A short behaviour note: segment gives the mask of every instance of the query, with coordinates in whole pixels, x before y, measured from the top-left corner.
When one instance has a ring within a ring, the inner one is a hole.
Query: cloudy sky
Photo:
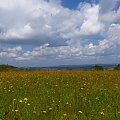
[[[112,63],[120,63],[120,0],[0,0],[0,64],[10,64],[18,66],[38,66],[71,65],[81,64]]]

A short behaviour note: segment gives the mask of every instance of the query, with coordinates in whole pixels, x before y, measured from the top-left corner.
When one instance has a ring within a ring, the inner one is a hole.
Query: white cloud
[[[38,47],[34,48],[32,51],[28,51],[23,54],[15,59],[17,60],[21,60],[19,61],[24,60],[29,60],[40,59],[48,57],[52,58],[51,57],[55,58],[54,57],[56,58],[54,59],[61,59],[65,58],[66,60],[66,58],[77,57],[83,54],[82,53],[82,52],[80,48],[73,47],[67,46],[63,46],[65,47],[61,46],[56,48],[57,47],[48,47],[49,44],[45,44],[45,45]]]
[[[4,49],[0,51],[0,56],[1,60],[3,58],[14,58],[15,59],[19,54],[20,53],[22,52],[22,47],[20,46],[15,46],[17,47],[9,48],[4,48]]]
[[[84,54],[91,55],[96,55],[94,56],[99,55],[106,55],[106,51],[109,50],[109,54],[112,55],[113,53],[110,51],[115,48],[119,51],[120,43],[120,33],[119,35],[120,29],[120,25],[118,24],[112,24],[109,29],[106,35],[106,38],[104,40],[100,40],[98,45],[93,45],[91,42],[90,44],[86,46],[86,48],[84,52],[86,53]],[[114,51],[114,53],[115,55],[115,53],[120,54],[120,52],[118,52]]]
[[[0,40],[1,42],[20,43],[29,44],[40,45],[48,43],[52,46],[57,46],[66,45],[68,40],[72,40],[76,39],[81,40],[82,36],[91,35],[89,36],[99,33],[102,28],[102,26],[98,19],[99,11],[99,6],[97,5],[90,6],[90,4],[84,4],[82,5],[82,9],[80,8],[77,10],[72,10],[62,7],[59,1],[57,3],[53,0],[47,2],[43,0],[38,1],[38,0],[33,1],[33,0],[22,0],[21,1],[13,0],[7,1],[9,0],[2,0],[0,7],[1,10],[0,15],[1,17],[0,24],[4,27],[0,28],[4,31],[0,36]],[[9,8],[8,4],[10,2],[10,6]]]
[[[108,54],[107,51],[110,50],[109,53],[110,55],[113,55],[113,52],[111,52],[113,49],[115,55],[116,51],[114,51],[115,47],[118,50],[120,46],[120,33],[119,35],[120,29],[120,25],[116,24],[112,24],[109,29],[106,35],[107,35],[105,39],[104,40],[100,40],[98,44],[99,45],[95,45],[92,43],[89,44],[84,47],[76,46],[66,46],[62,47],[64,46],[54,47],[49,47],[49,44],[46,44],[42,46],[34,48],[32,51],[28,51],[23,54],[15,59],[20,60],[31,60],[43,58],[50,57],[55,57],[57,59],[62,59],[78,57],[81,58],[85,56],[103,56],[107,54]],[[120,54],[120,52],[117,52],[117,54]]]
[[[93,35],[99,33],[102,29],[102,25],[99,20],[98,17],[99,19],[99,5],[93,5],[93,6],[92,8],[89,4],[87,8],[85,7],[86,10],[84,10],[85,12],[85,19],[81,27],[81,31],[80,29],[81,34],[86,35]],[[83,11],[83,8],[82,9]]]
[[[120,20],[119,22],[120,16],[120,9],[114,10],[115,5],[117,0],[103,0],[98,4],[93,4],[85,3],[79,4],[77,9],[73,10],[63,7],[60,0],[5,0],[1,0],[0,3],[0,45],[1,43],[0,50],[0,58],[10,58],[16,61],[24,61],[24,60],[28,61],[53,58],[54,59],[63,59],[72,58],[70,59],[79,58],[81,59],[85,57],[88,58],[98,56],[112,55],[119,54],[120,40]],[[26,50],[27,48],[26,46],[24,51],[22,45],[32,45],[33,49],[31,50]],[[15,47],[11,48],[5,48],[1,45],[7,43],[7,45],[11,44]],[[15,45],[19,45],[16,48]]]
[[[104,14],[110,12],[108,11],[112,11],[115,6],[115,5],[117,1],[118,0],[101,0],[100,5],[100,13]]]

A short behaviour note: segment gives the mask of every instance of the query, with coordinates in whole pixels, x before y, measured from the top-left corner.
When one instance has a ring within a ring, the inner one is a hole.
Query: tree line
[[[2,64],[1,66],[0,64],[0,71],[4,71],[13,70],[30,70],[25,68],[21,69],[20,68],[10,65],[6,65]],[[96,64],[98,65],[95,65],[93,69],[96,70],[105,70],[105,69],[102,65]],[[120,64],[119,64],[114,67],[110,69],[114,70],[120,70]]]
[[[104,70],[105,68],[101,65],[95,65],[94,68],[96,70]],[[120,70],[120,64],[117,65],[111,69],[115,70]]]

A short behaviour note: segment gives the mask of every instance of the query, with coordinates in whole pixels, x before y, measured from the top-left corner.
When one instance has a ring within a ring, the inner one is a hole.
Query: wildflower
[[[70,104],[68,103],[67,101],[66,105]]]
[[[67,114],[63,114],[63,116],[67,116]]]
[[[29,98],[24,98],[25,101],[29,100],[27,99]]]
[[[104,116],[105,115],[104,112],[99,113]]]
[[[29,102],[27,105],[30,106]]]
[[[15,112],[16,112],[20,111],[16,109]]]
[[[49,108],[49,110],[52,110],[52,108]]]
[[[42,111],[44,113],[48,113],[46,111]]]
[[[20,100],[18,101],[21,103],[24,101]]]
[[[81,111],[77,111],[81,114],[84,112]]]

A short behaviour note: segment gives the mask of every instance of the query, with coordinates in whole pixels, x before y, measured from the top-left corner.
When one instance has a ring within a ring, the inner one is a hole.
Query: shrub
[[[95,70],[104,70],[104,67],[100,65],[95,65],[94,69],[95,67]]]
[[[120,64],[118,64],[118,65],[114,67],[114,70],[120,70]]]

